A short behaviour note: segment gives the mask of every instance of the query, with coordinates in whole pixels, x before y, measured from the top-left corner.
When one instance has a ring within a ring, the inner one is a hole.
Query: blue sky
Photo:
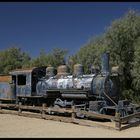
[[[130,9],[140,10],[140,2],[10,2],[0,2],[0,50],[3,50],[9,47],[14,46],[20,47],[24,51],[28,53],[32,57],[38,56],[41,49],[44,49],[46,53],[50,52],[54,48],[63,48],[68,49],[69,55],[74,54],[85,44],[87,43],[89,39],[99,35],[103,33],[108,26],[110,25],[113,20],[118,18],[122,16]]]

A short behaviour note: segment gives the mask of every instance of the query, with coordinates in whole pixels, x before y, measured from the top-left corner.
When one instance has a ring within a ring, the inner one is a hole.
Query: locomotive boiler
[[[55,106],[62,107],[66,107],[71,106],[74,104],[80,107],[80,106],[92,111],[95,111],[100,113],[104,113],[107,108],[105,107],[115,105],[118,101],[119,94],[119,90],[118,83],[119,85],[118,75],[111,75],[109,64],[109,53],[103,53],[101,57],[101,70],[100,70],[96,67],[92,67],[91,69],[91,73],[89,74],[84,74],[84,70],[82,65],[80,64],[75,64],[74,67],[73,74],[68,74],[68,69],[66,65],[62,65],[58,67],[57,72],[57,74],[55,74],[55,69],[52,67],[47,67],[46,72],[46,76],[40,79],[37,84],[36,87],[36,92],[38,96],[43,96],[51,100],[55,98],[55,100],[53,104]]]

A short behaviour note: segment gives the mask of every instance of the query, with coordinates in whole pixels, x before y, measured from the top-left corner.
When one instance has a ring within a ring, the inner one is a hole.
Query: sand
[[[85,126],[81,126],[76,124],[60,122],[56,121],[40,119],[36,118],[30,118],[16,115],[4,114],[0,114],[0,138],[140,138],[140,126],[134,127],[129,128],[121,131],[112,130],[103,128],[93,127]]]

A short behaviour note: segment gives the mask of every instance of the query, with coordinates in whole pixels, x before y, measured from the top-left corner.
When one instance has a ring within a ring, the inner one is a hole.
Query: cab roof
[[[36,71],[45,70],[47,68],[44,66],[40,67],[36,67],[28,68],[17,69],[13,70],[10,72],[9,73],[9,74],[14,75],[25,73],[33,73],[31,72]]]

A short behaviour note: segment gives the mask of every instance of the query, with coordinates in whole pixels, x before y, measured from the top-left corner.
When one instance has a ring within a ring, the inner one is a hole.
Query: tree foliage
[[[40,51],[40,55],[36,58],[32,59],[31,63],[30,61],[32,67],[34,66],[38,67],[39,66],[46,66],[51,65],[56,68],[60,65],[64,64],[65,62],[65,57],[67,53],[67,50],[58,48],[55,48],[51,51],[53,52],[48,53],[48,54],[43,50]]]
[[[104,50],[104,48],[105,48],[103,43],[104,41],[104,35],[100,36],[94,39],[91,39],[85,46],[81,47],[81,48],[75,55],[70,57],[70,58],[73,63],[72,62],[73,66],[75,63],[79,63],[83,65],[84,67],[84,69],[85,73],[89,73],[90,72],[90,68],[92,65],[100,67],[100,58],[101,54]]]
[[[9,72],[10,71],[17,68],[22,68],[23,65],[27,63],[30,59],[29,55],[27,53],[23,52],[22,52],[20,48],[12,47],[10,48],[9,48],[6,50],[1,51],[0,54],[0,74],[8,74]]]
[[[124,17],[114,21],[107,31],[106,36],[108,49],[110,50],[110,54],[112,62],[117,65],[119,65],[124,68],[124,69],[125,87],[128,88],[131,86],[131,79],[132,81],[131,73],[132,65],[131,65],[134,60],[134,43],[140,35],[140,29],[139,31],[140,25],[140,17],[138,16],[137,15],[135,11],[130,10]]]

